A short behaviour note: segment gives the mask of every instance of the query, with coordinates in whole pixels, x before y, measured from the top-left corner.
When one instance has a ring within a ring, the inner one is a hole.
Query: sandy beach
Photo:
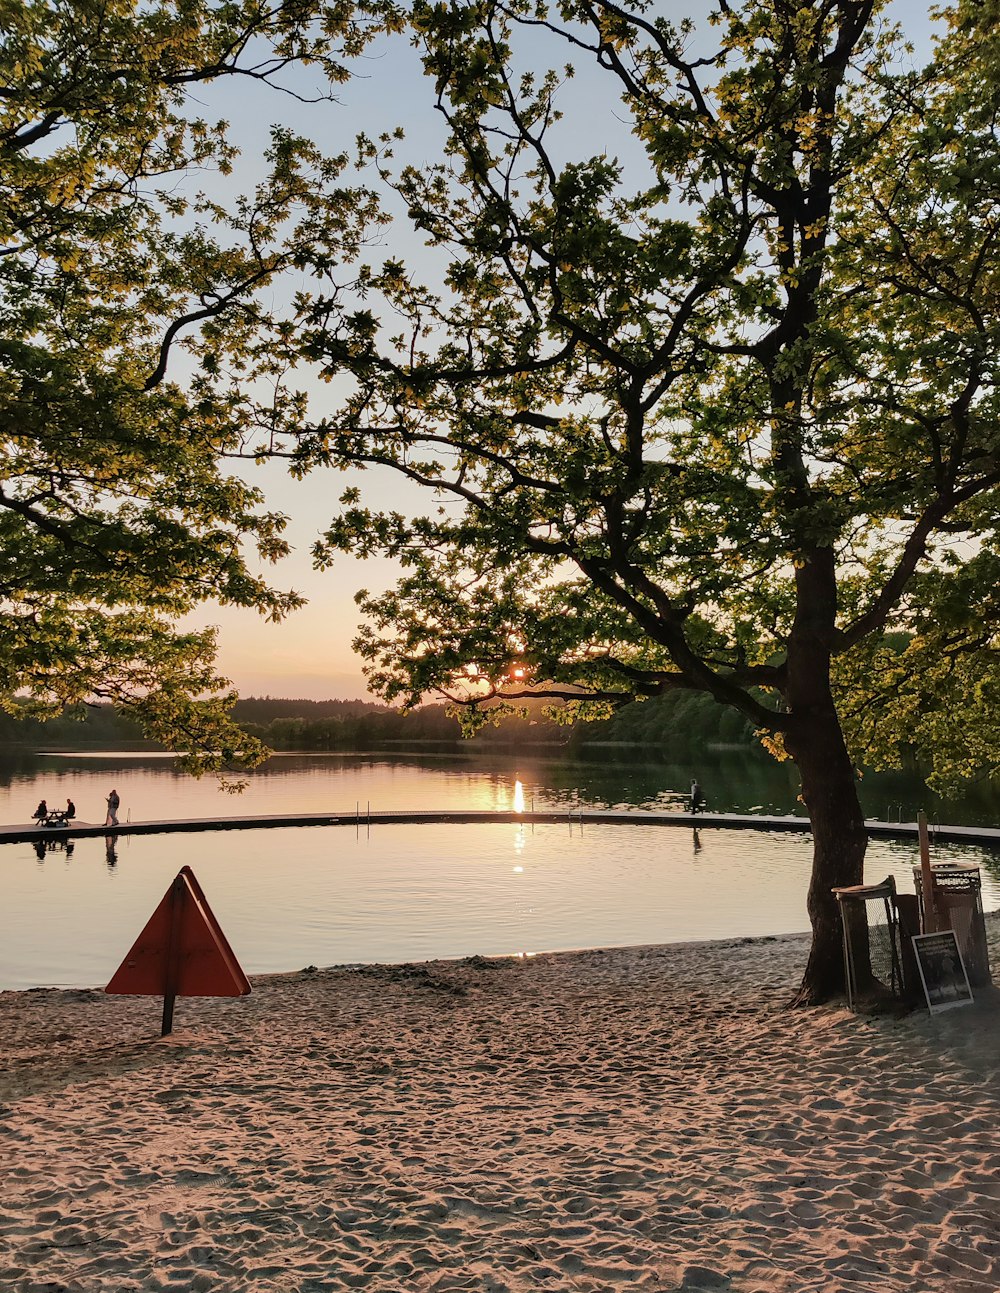
[[[989,989],[974,1006],[936,1016],[858,1018],[839,1006],[799,1011],[783,1009],[805,959],[805,938],[780,938],[392,966],[349,967],[259,978],[247,999],[178,1001],[174,1036],[160,1040],[158,1000],[47,989],[0,995],[0,1283],[8,1293],[123,1293],[127,1290],[408,1290],[436,1293],[612,1289],[782,1291],[932,1290],[984,1293],[1000,1278],[1000,995]],[[989,920],[994,967],[1000,929]]]

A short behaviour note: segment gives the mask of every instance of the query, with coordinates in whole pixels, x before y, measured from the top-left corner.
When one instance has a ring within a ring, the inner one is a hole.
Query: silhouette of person
[[[695,779],[692,779],[690,793],[690,806],[689,810],[691,814],[695,814],[703,808],[705,803],[699,782]]]
[[[120,799],[116,790],[112,789],[107,799],[107,813],[105,825],[118,825],[118,812],[120,804]]]
[[[67,803],[65,813],[65,817],[67,821],[74,819],[76,815],[75,805],[71,799],[67,799]]]
[[[48,811],[46,802],[43,798],[39,803],[33,815],[33,819],[41,823],[47,817]]]

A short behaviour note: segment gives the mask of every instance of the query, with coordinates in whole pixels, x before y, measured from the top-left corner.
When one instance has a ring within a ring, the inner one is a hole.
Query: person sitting
[[[48,811],[46,802],[43,798],[39,803],[33,815],[33,819],[40,823],[44,821],[48,815]]]
[[[67,803],[64,815],[67,822],[75,818],[76,812],[75,805],[71,799],[67,799]]]

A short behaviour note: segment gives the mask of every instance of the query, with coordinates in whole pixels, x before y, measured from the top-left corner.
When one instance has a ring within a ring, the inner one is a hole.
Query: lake
[[[181,865],[191,865],[245,970],[251,974],[331,964],[404,961],[473,955],[524,955],[549,950],[775,934],[803,930],[811,848],[808,835],[648,826],[585,826],[566,824],[381,825],[153,836],[51,842],[48,849],[15,843],[0,849],[4,898],[0,911],[0,988],[101,985],[109,979]],[[691,766],[602,764],[584,767],[536,758],[479,760],[421,757],[289,755],[271,759],[235,801],[210,782],[179,775],[167,758],[110,753],[26,756],[0,764],[0,821],[26,822],[40,796],[55,806],[72,797],[81,821],[103,821],[105,795],[114,786],[122,796],[121,820],[308,812],[410,809],[505,809],[580,804],[679,808],[692,769],[699,776],[712,808],[789,812],[795,802],[785,768],[738,770],[724,760]],[[893,874],[901,888],[911,892],[915,846],[879,841],[868,848],[867,879]],[[981,863],[986,908],[1000,908],[1000,867],[985,849],[937,848],[934,855]]]

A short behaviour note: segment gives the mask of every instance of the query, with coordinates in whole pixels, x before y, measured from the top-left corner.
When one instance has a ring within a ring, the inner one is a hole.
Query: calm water
[[[318,828],[81,840],[67,853],[63,842],[39,855],[30,843],[0,848],[4,901],[0,908],[0,988],[103,984],[112,974],[181,865],[191,865],[248,974],[340,963],[398,961],[781,933],[803,929],[810,856],[808,836],[644,826],[573,826],[561,825],[391,826]],[[122,820],[288,812],[464,807],[511,809],[519,787],[527,807],[567,802],[680,806],[674,787],[689,771],[666,767],[593,768],[575,778],[564,765],[504,761],[478,768],[462,761],[309,756],[276,758],[254,777],[247,793],[234,801],[214,786],[175,774],[168,760],[117,755],[81,756],[24,761],[6,768],[0,788],[0,821],[25,821],[43,793],[51,805],[73,797],[82,821],[100,821],[111,786],[122,796]],[[881,842],[869,847],[867,878],[891,874],[910,892],[914,848]],[[981,862],[986,906],[1000,908],[1000,873],[992,856],[977,849],[939,849],[936,854]],[[789,811],[778,790],[754,786],[765,807]],[[698,771],[715,808],[723,797],[704,768]]]

